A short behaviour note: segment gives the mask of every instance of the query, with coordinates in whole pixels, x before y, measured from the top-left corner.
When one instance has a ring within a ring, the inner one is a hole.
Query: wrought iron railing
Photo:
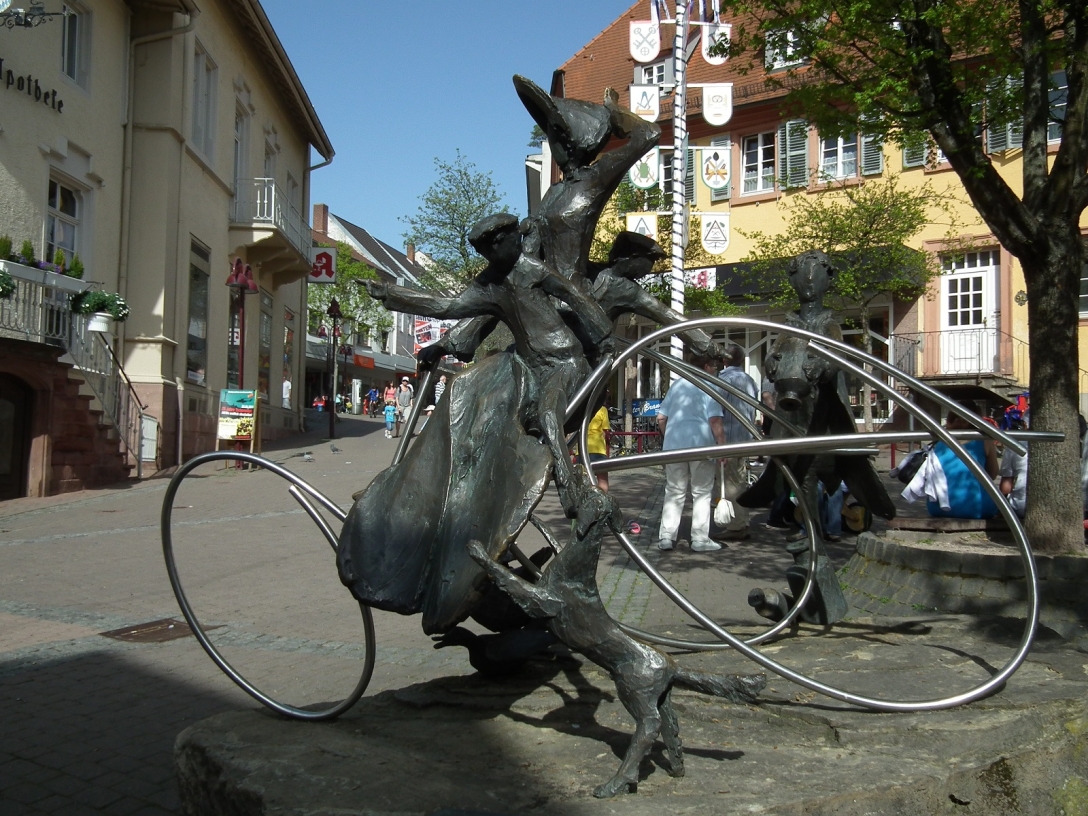
[[[1027,384],[1029,372],[1028,344],[1012,335],[992,329],[978,328],[897,334],[889,337],[890,359],[898,368],[914,376],[930,376],[974,374],[995,374],[1013,378],[1019,382]]]
[[[85,316],[71,312],[71,296],[90,288],[90,284],[54,273],[5,262],[0,263],[15,279],[16,289],[9,299],[0,299],[0,336],[59,347],[65,351],[93,393],[103,413],[115,429],[128,455],[136,467],[137,477],[142,477],[142,463],[147,456],[143,449],[147,428],[152,422],[157,431],[157,420],[144,414],[144,408],[112,347],[102,333],[89,331]]]
[[[237,223],[270,225],[281,231],[288,239],[307,259],[310,255],[311,232],[307,221],[272,178],[257,178],[247,181],[239,181],[236,192],[233,220]]]

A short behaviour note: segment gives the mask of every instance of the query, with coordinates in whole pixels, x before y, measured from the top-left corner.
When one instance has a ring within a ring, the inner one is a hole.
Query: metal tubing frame
[[[765,656],[718,625],[670,584],[649,562],[620,529],[613,531],[630,556],[667,596],[697,622],[724,642],[761,666],[809,689],[850,704],[881,711],[913,712],[945,709],[980,699],[998,690],[1024,661],[1033,641],[1039,615],[1038,578],[1033,556],[1019,520],[981,467],[970,457],[952,434],[908,400],[874,376],[835,353],[832,349],[889,374],[965,419],[985,436],[1000,439],[1013,450],[1023,453],[1025,449],[1018,439],[1031,438],[1049,441],[1060,435],[1025,433],[1013,437],[989,425],[915,378],[872,356],[834,340],[802,329],[750,318],[705,318],[659,329],[629,347],[613,363],[614,371],[642,347],[680,330],[693,328],[743,326],[781,332],[806,339],[815,353],[857,375],[902,406],[957,454],[993,499],[1012,531],[1024,563],[1028,594],[1028,615],[1018,649],[1002,668],[984,682],[962,693],[942,698],[908,701],[883,700],[855,694],[820,682],[792,670]],[[753,446],[763,448],[778,442],[807,445],[819,442],[837,445],[845,443],[843,436],[851,436],[856,443],[858,434],[850,434],[814,439],[765,441]],[[702,453],[688,458],[703,458],[726,450],[740,452],[744,445],[726,445],[680,452],[685,454]],[[659,461],[673,452],[635,457],[648,464],[651,457]],[[588,430],[588,423],[583,423],[581,438],[584,445]],[[871,439],[882,434],[865,434]]]
[[[714,376],[682,361],[673,360],[669,366],[731,413],[757,441],[761,435],[754,424],[750,421],[717,390],[719,385],[728,385]],[[815,569],[807,569],[802,590],[785,616],[768,629],[745,642],[750,645],[756,645],[772,638],[794,624],[813,593],[815,585]],[[816,565],[818,557],[818,533],[820,529],[812,516],[807,502],[799,502],[804,526],[808,535],[809,564]],[[802,492],[800,483],[787,464],[775,458],[790,487],[799,497]],[[702,452],[703,454],[674,459],[680,461],[714,458],[705,451],[721,451],[722,445],[711,448],[688,449],[669,453]],[[590,418],[587,411],[579,431],[579,444],[582,451],[588,450],[588,426]],[[595,402],[609,373],[602,374],[592,388],[591,399]],[[593,465],[585,455],[583,464],[592,483],[596,482]],[[652,642],[658,642],[655,635],[635,630],[630,632]],[[622,357],[626,357],[638,350],[640,343],[629,344]],[[622,361],[617,360],[612,369],[616,370]],[[700,642],[692,641],[689,646],[694,647]],[[731,392],[737,391],[730,386],[727,389]],[[644,455],[632,457],[641,460]]]
[[[295,719],[313,721],[331,720],[350,709],[361,697],[369,684],[374,668],[376,651],[373,618],[369,607],[360,603],[365,639],[365,657],[360,679],[350,694],[340,702],[328,708],[315,710],[300,708],[282,703],[267,695],[251,683],[233,667],[212,643],[192,608],[183,589],[174,556],[171,528],[173,502],[183,480],[194,469],[209,462],[226,460],[241,461],[269,470],[293,485],[289,490],[315,522],[316,507],[302,495],[307,494],[327,509],[342,522],[347,515],[329,499],[298,476],[277,463],[253,454],[231,451],[213,451],[195,457],[180,467],[169,483],[163,502],[160,525],[164,557],[170,582],[182,613],[198,641],[217,666],[244,691],[267,707],[285,716]],[[331,530],[328,525],[319,523],[322,533],[335,549],[335,538],[330,539]]]
[[[406,453],[415,425],[422,410],[423,405],[422,398],[415,399],[408,419],[404,424],[404,433],[398,444],[392,463],[395,467],[401,461]],[[416,394],[417,398],[428,391],[433,378],[435,367],[426,368],[426,372]]]

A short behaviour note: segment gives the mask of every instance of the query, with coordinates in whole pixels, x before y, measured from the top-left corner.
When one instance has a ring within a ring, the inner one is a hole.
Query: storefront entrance
[[[31,421],[33,402],[33,392],[23,381],[6,374],[0,374],[0,501],[25,496],[30,442]]]

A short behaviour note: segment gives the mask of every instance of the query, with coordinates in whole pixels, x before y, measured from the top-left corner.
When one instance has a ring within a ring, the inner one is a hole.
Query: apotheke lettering
[[[25,93],[36,102],[41,102],[59,113],[63,111],[64,101],[57,98],[57,92],[55,88],[47,90],[42,88],[38,80],[30,74],[25,75],[18,75],[10,69],[4,70],[4,59],[0,57],[0,80],[5,90],[12,90]]]

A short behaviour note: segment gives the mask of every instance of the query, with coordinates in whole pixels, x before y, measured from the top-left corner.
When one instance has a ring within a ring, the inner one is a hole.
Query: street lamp
[[[251,266],[243,263],[240,258],[236,258],[231,266],[231,270],[225,285],[232,290],[232,298],[237,298],[239,320],[238,321],[238,388],[244,388],[244,357],[245,335],[245,295],[258,293],[259,289],[254,280]]]
[[[67,16],[67,12],[46,12],[43,3],[38,0],[31,0],[29,10],[18,8],[9,10],[12,0],[0,0],[0,25],[13,29],[17,27],[32,28],[49,21],[58,16]]]
[[[341,332],[338,323],[343,316],[337,300],[333,297],[325,313],[332,318],[333,327],[328,346],[332,357],[332,387],[330,392],[331,402],[327,407],[329,414],[329,439],[335,439],[335,423],[336,419],[335,400],[337,385],[337,356],[334,349]]]

